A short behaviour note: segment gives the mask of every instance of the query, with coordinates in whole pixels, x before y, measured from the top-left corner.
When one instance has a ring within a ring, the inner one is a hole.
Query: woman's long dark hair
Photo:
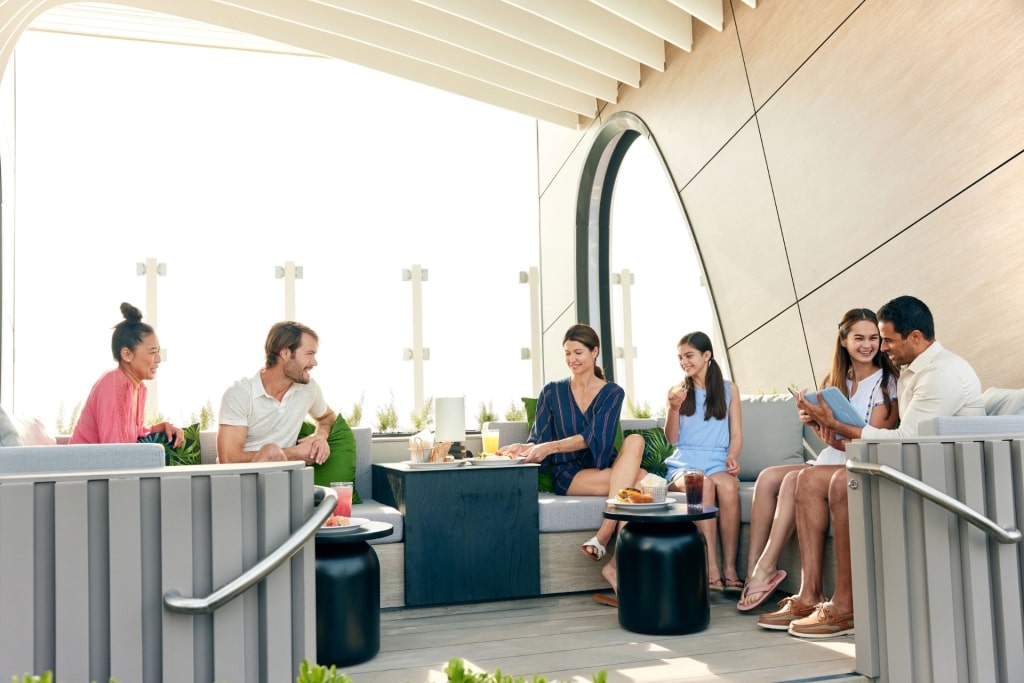
[[[821,388],[836,386],[849,398],[847,379],[853,379],[853,362],[844,344],[854,324],[861,321],[870,321],[878,328],[878,320],[875,312],[865,308],[858,308],[847,311],[838,327],[838,334],[830,372],[821,383]],[[887,415],[891,413],[892,408],[891,404],[892,398],[889,394],[890,377],[898,377],[899,372],[887,354],[882,352],[880,343],[879,348],[871,362],[882,370],[881,387],[885,404],[887,408]]]
[[[701,353],[708,352],[712,354],[708,361],[705,379],[705,387],[706,395],[704,419],[724,419],[728,411],[725,390],[725,381],[719,365],[715,359],[711,341],[707,334],[697,331],[683,336],[676,346],[689,345]],[[695,395],[692,378],[687,376],[683,385],[688,392],[680,408],[680,415],[691,416],[695,413],[696,405]]]
[[[600,348],[600,343],[599,338],[595,330],[588,325],[580,323],[570,327],[563,338],[563,345],[569,341],[574,341],[584,345],[589,351],[594,351]],[[595,359],[594,372],[599,379],[606,379],[603,371]]]

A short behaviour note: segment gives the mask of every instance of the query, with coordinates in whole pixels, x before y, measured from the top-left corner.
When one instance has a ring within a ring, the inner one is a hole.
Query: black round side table
[[[616,546],[618,614],[620,626],[632,632],[655,635],[679,635],[703,631],[710,623],[710,604],[707,579],[706,543],[694,522],[715,517],[719,511],[717,507],[705,507],[703,512],[689,514],[686,504],[674,504],[660,508],[633,510],[608,504],[603,513],[606,518],[627,522],[619,533]]]
[[[361,663],[373,658],[380,650],[380,578],[379,563],[375,550],[365,541],[390,535],[393,531],[392,524],[380,522],[368,522],[357,530],[338,533],[329,528],[317,530],[315,541],[316,613],[317,664],[343,666]]]

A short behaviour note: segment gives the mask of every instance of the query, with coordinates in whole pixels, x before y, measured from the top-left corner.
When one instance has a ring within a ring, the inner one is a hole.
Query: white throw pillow
[[[0,447],[15,446],[21,446],[23,443],[19,432],[17,423],[6,410],[0,407]]]
[[[988,388],[983,393],[983,397],[986,415],[1024,415],[1024,389]]]

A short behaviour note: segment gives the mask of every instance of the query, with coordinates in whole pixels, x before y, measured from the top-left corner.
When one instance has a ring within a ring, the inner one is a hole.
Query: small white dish
[[[467,459],[466,462],[474,466],[513,466],[518,464],[525,460],[525,456],[519,456],[515,458],[510,458],[502,456],[487,456],[485,457],[476,457]]]
[[[348,533],[352,533],[358,531],[371,520],[365,518],[349,517],[349,525],[341,526],[330,526],[332,527],[322,526],[317,533],[325,533],[331,535],[344,535]]]
[[[432,462],[419,462],[405,461],[402,463],[411,469],[454,469],[462,466],[465,460],[452,460],[454,461]]]
[[[613,498],[606,501],[607,504],[612,505],[619,508],[640,510],[649,509],[655,509],[665,507],[675,503],[676,499],[668,497],[663,502],[641,503],[634,503],[619,501]]]

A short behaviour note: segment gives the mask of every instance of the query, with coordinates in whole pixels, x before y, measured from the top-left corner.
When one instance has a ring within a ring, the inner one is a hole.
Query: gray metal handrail
[[[333,513],[337,502],[337,494],[332,488],[314,486],[314,500],[317,504],[311,516],[281,545],[238,577],[203,598],[184,597],[176,589],[170,589],[164,593],[163,600],[165,607],[172,612],[195,615],[202,614],[210,614],[268,576],[272,571],[299,551]]]
[[[884,465],[851,459],[846,462],[847,471],[856,473],[882,477],[912,491],[951,512],[980,529],[1003,544],[1013,544],[1021,541],[1022,533],[1014,527],[1004,528],[999,526],[994,522],[963,503],[945,493],[894,468]]]

